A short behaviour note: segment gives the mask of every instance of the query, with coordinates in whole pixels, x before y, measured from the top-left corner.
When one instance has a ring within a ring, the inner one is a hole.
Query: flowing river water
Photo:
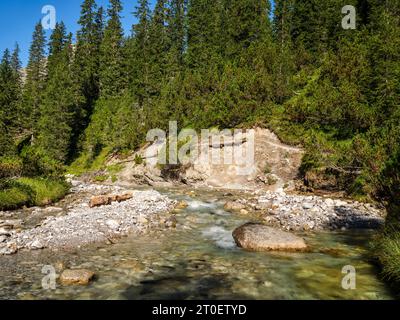
[[[172,198],[186,201],[190,206],[177,214],[178,224],[176,229],[155,231],[145,236],[130,236],[112,244],[93,245],[67,252],[46,250],[23,252],[10,256],[0,256],[0,299],[393,299],[391,292],[377,277],[377,271],[367,258],[367,245],[374,232],[367,230],[303,234],[311,249],[308,253],[272,253],[248,252],[236,247],[231,234],[236,227],[252,220],[250,217],[232,214],[223,210],[224,197],[222,192],[209,191],[197,192],[195,197],[186,196],[186,190],[173,190],[159,190]],[[53,265],[56,269],[61,263],[71,267],[87,268],[96,272],[96,279],[88,286],[57,286],[55,290],[45,290],[42,286],[42,266]],[[352,265],[356,270],[356,290],[346,290],[342,288],[342,267]]]

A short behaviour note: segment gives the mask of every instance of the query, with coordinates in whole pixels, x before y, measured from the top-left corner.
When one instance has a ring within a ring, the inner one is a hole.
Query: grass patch
[[[67,183],[63,181],[37,178],[19,178],[19,179],[7,181],[2,183],[0,193],[0,210],[10,210],[17,209],[23,206],[41,206],[53,203],[63,198],[68,193],[69,187]]]
[[[138,155],[135,155],[134,161],[136,165],[140,165],[144,163],[144,161],[143,157],[137,154]]]
[[[111,148],[103,148],[98,154],[98,155],[94,157],[88,153],[82,153],[79,158],[78,158],[71,164],[67,170],[68,173],[71,174],[78,175],[78,176],[88,172],[101,171],[106,169],[105,162],[106,164],[107,158],[111,152]]]
[[[100,182],[100,183],[104,182],[109,179],[109,176],[107,175],[97,175],[99,176],[95,176],[94,179],[95,182]]]
[[[119,164],[114,164],[116,165],[111,165],[107,167],[107,172],[111,175],[115,175],[122,171],[123,167],[124,169],[123,165]]]
[[[0,190],[0,210],[10,210],[17,209],[24,206],[29,204],[30,200],[31,199],[29,194],[17,187],[11,187],[13,188],[3,189],[5,190]]]
[[[373,256],[377,261],[382,270],[381,274],[383,279],[388,283],[398,292],[400,292],[400,224],[397,222],[392,223],[386,226],[384,231],[372,242],[372,252]]]

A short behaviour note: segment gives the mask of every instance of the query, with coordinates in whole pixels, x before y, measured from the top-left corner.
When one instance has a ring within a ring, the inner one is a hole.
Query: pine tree
[[[151,18],[148,0],[140,0],[134,14],[139,23],[133,26],[133,39],[131,43],[132,47],[131,54],[131,71],[132,85],[134,92],[134,94],[137,98],[140,106],[143,106],[145,100],[149,97],[150,63],[150,48],[149,44],[150,38],[150,20]]]
[[[378,123],[382,124],[385,119],[390,119],[392,115],[398,115],[400,104],[399,100],[400,92],[400,20],[399,16],[400,12],[400,0],[388,0],[383,2],[381,1],[372,2],[370,11],[371,27],[373,34],[370,41],[371,46],[370,50],[371,56],[371,62],[374,66],[371,84],[371,99],[378,112],[379,116]]]
[[[11,66],[17,77],[20,81],[21,76],[20,71],[21,73],[21,63],[19,55],[20,55],[20,49],[18,43],[16,43],[15,46],[14,50],[12,54],[11,61]]]
[[[71,69],[71,60],[73,56],[72,41],[72,35],[66,35],[65,27],[63,23],[59,23],[56,27],[51,37],[49,63],[48,82],[44,94],[44,98],[41,107],[40,118],[38,128],[39,133],[36,146],[52,159],[54,159],[62,163],[69,159],[73,150],[74,123],[77,111],[83,100]]]
[[[12,154],[16,151],[13,140],[20,131],[19,117],[19,113],[22,91],[20,74],[19,48],[17,44],[12,54],[6,49],[0,63],[0,130],[1,134],[0,143],[0,155],[5,154]]]
[[[158,0],[150,23],[149,32],[149,59],[150,57],[149,66],[149,92],[150,96],[159,95],[161,91],[163,83],[165,83],[166,73],[165,67],[167,63],[167,53],[169,49],[169,41],[167,31],[167,6],[166,8],[167,0]]]
[[[41,23],[40,22],[36,25],[30,50],[29,61],[28,63],[26,83],[24,87],[23,106],[24,106],[23,115],[24,126],[31,132],[33,139],[35,135],[36,125],[40,115],[39,111],[42,100],[43,91],[45,87],[46,73],[46,61],[45,50],[46,40],[44,31]]]
[[[270,6],[269,1],[265,0],[258,1],[248,0],[224,0],[225,9],[224,22],[224,28],[226,35],[226,44],[225,51],[228,58],[235,61],[240,56],[242,52],[249,48],[252,44],[262,40],[266,32],[269,32],[269,16]]]
[[[94,103],[99,98],[99,78],[100,56],[100,46],[103,36],[103,9],[101,6],[98,10],[94,0],[85,0],[81,7],[81,16],[79,20],[80,29],[77,34],[77,41],[74,62],[74,72],[76,75],[76,80],[81,89],[82,94],[85,98],[85,102],[83,108],[79,111],[80,117],[80,125],[76,130],[78,134],[86,128],[93,110]]]
[[[168,7],[168,15],[167,20],[169,40],[168,61],[167,68],[168,74],[172,77],[176,76],[178,72],[182,72],[184,65],[184,55],[186,43],[186,29],[185,16],[187,4],[187,0],[169,0]]]
[[[222,1],[202,0],[190,0],[188,6],[188,38],[187,61],[188,67],[193,68],[212,66],[218,65],[221,61],[221,56],[223,49],[223,45],[221,41],[222,24],[221,20],[222,14]]]
[[[3,55],[0,66],[0,135],[0,156],[11,153],[12,143],[12,136],[10,132],[10,127],[12,126],[13,120],[11,116],[12,112],[12,107],[10,99],[11,88],[10,87],[10,78],[12,74],[10,51],[6,49]]]
[[[100,64],[100,86],[101,96],[104,97],[114,96],[119,94],[126,88],[126,74],[123,51],[123,32],[120,18],[120,14],[122,10],[122,5],[120,0],[111,0],[108,12],[109,19],[104,32],[104,38],[101,45]]]
[[[50,38],[49,49],[49,56],[47,66],[48,73],[48,77],[50,77],[54,68],[55,68],[58,62],[59,55],[63,50],[65,46],[66,38],[66,28],[63,22],[59,23],[56,23],[55,29],[54,30]]]
[[[293,4],[294,0],[276,0],[274,8],[273,25],[273,30],[277,48],[276,59],[277,63],[273,72],[274,78],[276,103],[282,104],[286,98],[290,96],[290,83],[294,73],[295,66],[293,56],[294,52],[292,38],[291,39],[292,26]]]

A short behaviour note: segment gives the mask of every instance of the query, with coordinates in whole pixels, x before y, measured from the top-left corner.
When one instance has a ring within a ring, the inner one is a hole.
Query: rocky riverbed
[[[32,213],[44,217],[34,228],[22,229],[22,220],[13,220],[13,213],[4,214],[9,217],[8,221],[0,221],[0,254],[12,254],[21,249],[66,248],[75,248],[92,243],[105,242],[113,242],[113,239],[132,234],[142,234],[158,227],[170,227],[174,226],[173,216],[168,214],[178,203],[154,190],[131,191],[131,198],[123,202],[115,202],[111,204],[92,208],[89,207],[90,198],[96,195],[114,194],[123,193],[128,190],[115,186],[106,186],[87,184],[72,180],[73,186],[71,193],[83,196],[79,200],[73,203],[65,209],[56,207],[40,208],[33,208]]]
[[[237,212],[245,215],[251,213],[257,214],[263,222],[271,226],[277,227],[287,231],[309,231],[357,229],[373,229],[377,228],[383,224],[386,213],[384,209],[372,204],[362,203],[355,201],[346,201],[346,200],[294,194],[288,194],[282,191],[275,192],[261,191],[252,192],[249,196],[239,198],[226,203],[225,209],[232,212]]]

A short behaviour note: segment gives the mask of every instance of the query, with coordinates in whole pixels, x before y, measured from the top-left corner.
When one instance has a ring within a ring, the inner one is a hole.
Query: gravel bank
[[[290,195],[283,192],[268,192],[261,191],[254,194],[255,196],[248,199],[239,199],[228,206],[240,209],[245,208],[245,212],[249,211],[258,213],[267,224],[273,226],[289,231],[330,230],[366,228],[371,229],[381,226],[384,222],[386,211],[370,204],[360,203],[356,201],[347,201],[316,196]]]
[[[125,202],[115,202],[109,205],[89,209],[89,200],[92,195],[109,194],[127,191],[124,188],[85,184],[73,181],[72,193],[82,193],[83,198],[69,206],[67,211],[55,216],[48,216],[35,228],[24,230],[16,230],[12,228],[3,230],[0,246],[0,254],[11,254],[21,249],[66,248],[73,248],[92,243],[112,241],[113,238],[118,238],[132,233],[141,234],[160,226],[172,226],[168,222],[168,213],[175,207],[176,202],[154,190],[144,191],[132,191],[133,197]],[[35,211],[45,210],[45,208],[36,208]]]

